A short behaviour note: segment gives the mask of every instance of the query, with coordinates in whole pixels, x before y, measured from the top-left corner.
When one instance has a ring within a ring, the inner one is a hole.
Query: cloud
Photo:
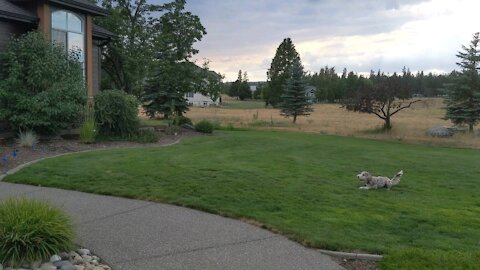
[[[338,71],[344,67],[357,72],[367,72],[371,69],[381,69],[387,72],[399,71],[404,65],[414,70],[434,70],[449,71],[455,68],[455,54],[461,45],[468,42],[473,32],[478,31],[474,22],[476,16],[475,12],[480,6],[477,0],[460,0],[456,1],[442,0],[369,0],[338,1],[334,0],[306,0],[300,1],[278,0],[244,1],[230,0],[190,0],[187,5],[188,10],[199,16],[208,33],[201,42],[195,45],[200,51],[198,59],[207,58],[211,60],[211,68],[226,75],[227,80],[235,80],[239,69],[248,71],[251,80],[266,80],[266,72],[278,46],[284,37],[291,37],[295,44],[307,69],[315,72],[325,65],[336,66]]]

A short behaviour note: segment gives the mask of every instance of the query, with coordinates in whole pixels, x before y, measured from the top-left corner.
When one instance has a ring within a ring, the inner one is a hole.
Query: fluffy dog
[[[369,172],[365,171],[357,175],[357,178],[365,184],[364,186],[360,187],[360,189],[372,189],[385,188],[389,189],[393,186],[398,184],[403,174],[403,170],[399,172],[391,179],[387,177],[381,176],[372,176]]]

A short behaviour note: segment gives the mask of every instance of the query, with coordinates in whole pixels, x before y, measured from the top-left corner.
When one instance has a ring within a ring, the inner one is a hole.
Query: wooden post
[[[50,7],[49,3],[45,0],[39,0],[37,3],[37,15],[39,19],[39,24],[38,29],[45,34],[47,38],[51,38],[51,16]]]
[[[87,15],[86,26],[86,56],[85,54],[86,60],[86,70],[87,92],[89,97],[93,97],[94,95],[93,69],[93,26],[92,17],[91,15]]]

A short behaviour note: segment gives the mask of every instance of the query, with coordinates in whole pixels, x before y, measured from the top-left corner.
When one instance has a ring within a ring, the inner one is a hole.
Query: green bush
[[[93,143],[95,140],[97,132],[97,127],[95,119],[95,116],[92,108],[88,107],[85,111],[85,114],[83,122],[80,128],[80,140],[85,143],[88,144]]]
[[[8,199],[0,204],[0,263],[7,266],[18,267],[23,264],[48,259],[49,257],[62,251],[68,251],[73,245],[74,232],[70,218],[59,210],[52,207],[47,203],[39,201],[22,199]]]
[[[17,39],[12,40],[4,51],[0,53],[0,122],[5,120],[14,130],[33,130],[39,134],[54,134],[73,125],[78,123],[86,101],[86,88],[81,67],[75,59],[75,54],[67,55],[62,47],[52,44],[50,39],[46,39],[42,34],[35,32],[30,32]]]
[[[129,95],[122,91],[118,90],[106,90],[103,91],[95,97],[95,117],[98,125],[99,131],[101,134],[109,136],[118,136],[127,138],[138,133],[139,124],[138,113],[138,102],[135,96]]]
[[[214,125],[208,121],[207,120],[203,120],[195,124],[195,130],[202,133],[213,133],[214,127]]]
[[[140,130],[135,134],[130,136],[129,141],[137,142],[142,143],[155,143],[159,141],[160,137],[160,136],[157,132],[149,130]]]
[[[181,125],[186,124],[193,125],[192,121],[188,117],[181,115],[176,115],[173,121],[173,125],[179,126],[183,126]]]

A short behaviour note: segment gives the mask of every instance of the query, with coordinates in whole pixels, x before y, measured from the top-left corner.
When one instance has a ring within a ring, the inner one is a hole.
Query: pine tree
[[[287,73],[288,77],[285,85],[284,86],[284,90],[281,96],[282,101],[280,104],[281,111],[281,115],[288,117],[293,117],[293,123],[296,123],[297,116],[308,116],[313,110],[310,105],[305,94],[304,71],[299,59],[293,62],[291,67]]]
[[[450,120],[456,124],[467,124],[469,127],[469,132],[473,132],[474,126],[480,122],[480,79],[479,72],[480,66],[479,33],[475,33],[469,47],[462,46],[462,51],[458,52],[456,56],[460,58],[460,62],[456,64],[462,68],[461,73],[454,80],[448,89],[448,95],[446,101],[447,109],[445,118]]]
[[[270,105],[275,106],[281,101],[281,95],[283,91],[283,86],[286,82],[289,76],[288,71],[295,61],[300,61],[300,57],[295,48],[294,44],[290,38],[286,38],[282,42],[277,49],[276,54],[272,61],[271,66],[267,73],[268,79],[268,91],[264,92],[264,97],[266,105]]]

